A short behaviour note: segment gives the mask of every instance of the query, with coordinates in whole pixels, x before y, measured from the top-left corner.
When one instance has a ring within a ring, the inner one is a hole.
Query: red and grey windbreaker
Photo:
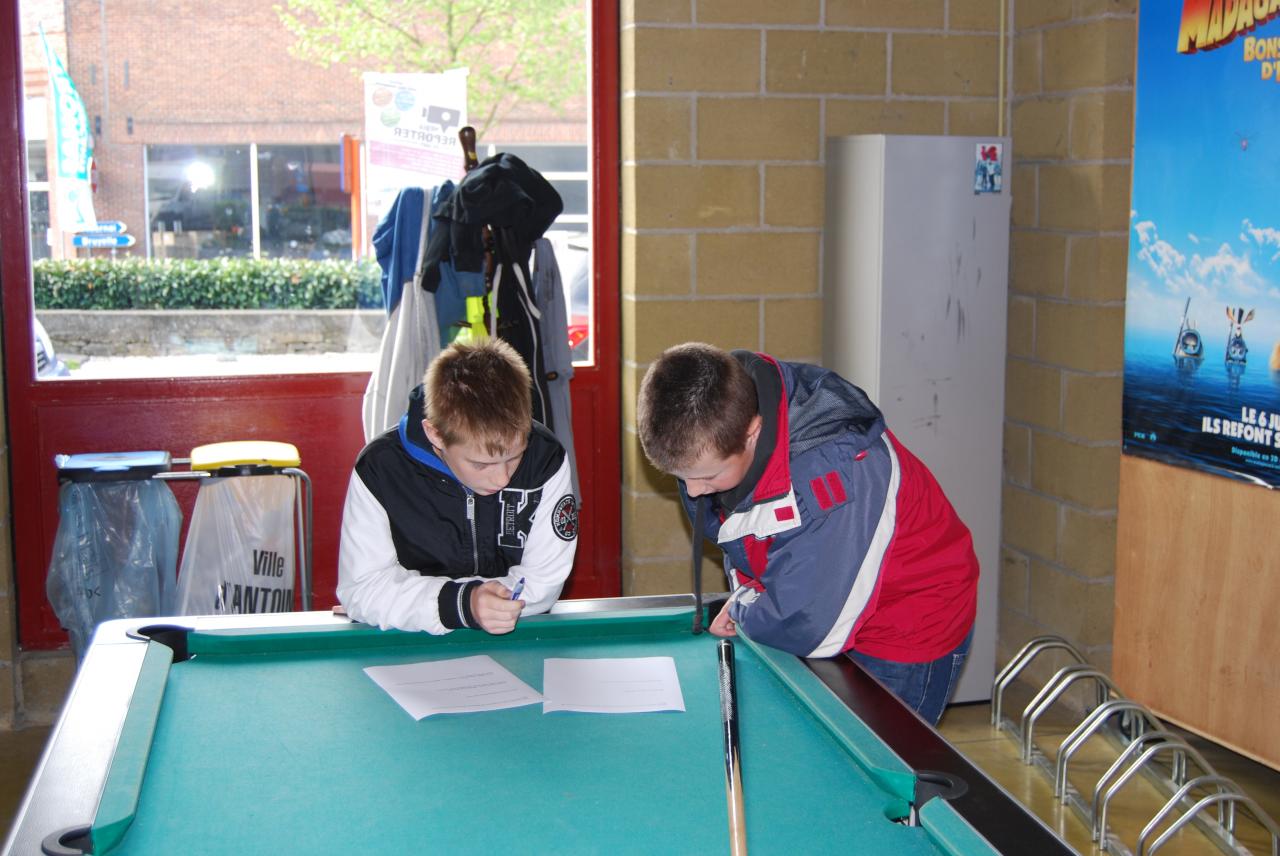
[[[775,422],[776,440],[752,490],[731,509],[707,515],[705,535],[722,547],[734,593],[728,608],[740,629],[754,640],[803,656],[828,657],[849,649],[900,662],[924,662],[939,658],[957,647],[971,628],[975,612],[978,566],[969,534],[928,469],[887,430],[881,413],[862,390],[822,367],[778,362],[767,356],[736,352],[760,386],[760,372],[776,372],[782,380],[782,398],[764,418]],[[692,518],[694,507],[681,483],[681,496]]]

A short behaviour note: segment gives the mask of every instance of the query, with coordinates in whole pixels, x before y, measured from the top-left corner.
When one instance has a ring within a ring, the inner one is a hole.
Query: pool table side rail
[[[135,816],[170,668],[173,661],[173,651],[164,644],[149,643],[105,781],[90,835],[95,853],[107,853],[122,841]]]
[[[741,637],[757,655],[806,707],[833,738],[882,789],[900,799],[906,805],[912,805],[916,797],[916,773],[890,746],[847,707],[834,692],[797,658]],[[931,837],[949,852],[1000,854],[998,850],[944,799],[932,799],[920,811],[920,822]]]
[[[441,636],[398,630],[382,630],[373,626],[353,622],[349,624],[309,626],[282,626],[278,628],[240,628],[193,630],[187,637],[189,654],[232,655],[259,653],[290,653],[333,650],[349,647],[354,639],[371,647],[426,647],[456,645],[458,634],[468,634],[480,638],[486,638],[478,631],[461,631]],[[691,625],[692,608],[674,608],[565,615],[540,615],[524,618],[511,633],[495,638],[501,641],[528,641],[559,638],[580,634],[584,623],[598,624],[612,636],[688,632]]]

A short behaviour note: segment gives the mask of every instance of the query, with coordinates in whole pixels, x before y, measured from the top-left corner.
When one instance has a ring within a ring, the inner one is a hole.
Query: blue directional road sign
[[[84,230],[88,233],[124,234],[127,230],[126,224],[121,221],[111,220],[103,221],[99,220],[93,228]]]
[[[137,241],[133,235],[94,232],[77,234],[72,237],[73,246],[89,248],[125,248],[133,246]]]

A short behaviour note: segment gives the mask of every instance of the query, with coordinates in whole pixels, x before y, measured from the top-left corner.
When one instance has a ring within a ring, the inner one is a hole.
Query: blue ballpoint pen
[[[525,580],[523,577],[518,580],[512,592],[510,599],[514,601],[519,599],[523,591],[525,584]]]

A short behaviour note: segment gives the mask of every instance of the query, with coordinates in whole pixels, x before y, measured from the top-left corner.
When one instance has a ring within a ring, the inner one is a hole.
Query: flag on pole
[[[90,231],[97,225],[93,207],[90,169],[92,154],[92,139],[86,110],[63,63],[48,41],[42,25],[39,30],[49,72],[49,81],[54,110],[53,134],[55,153],[51,170],[56,194],[55,218],[58,228],[66,232]]]

